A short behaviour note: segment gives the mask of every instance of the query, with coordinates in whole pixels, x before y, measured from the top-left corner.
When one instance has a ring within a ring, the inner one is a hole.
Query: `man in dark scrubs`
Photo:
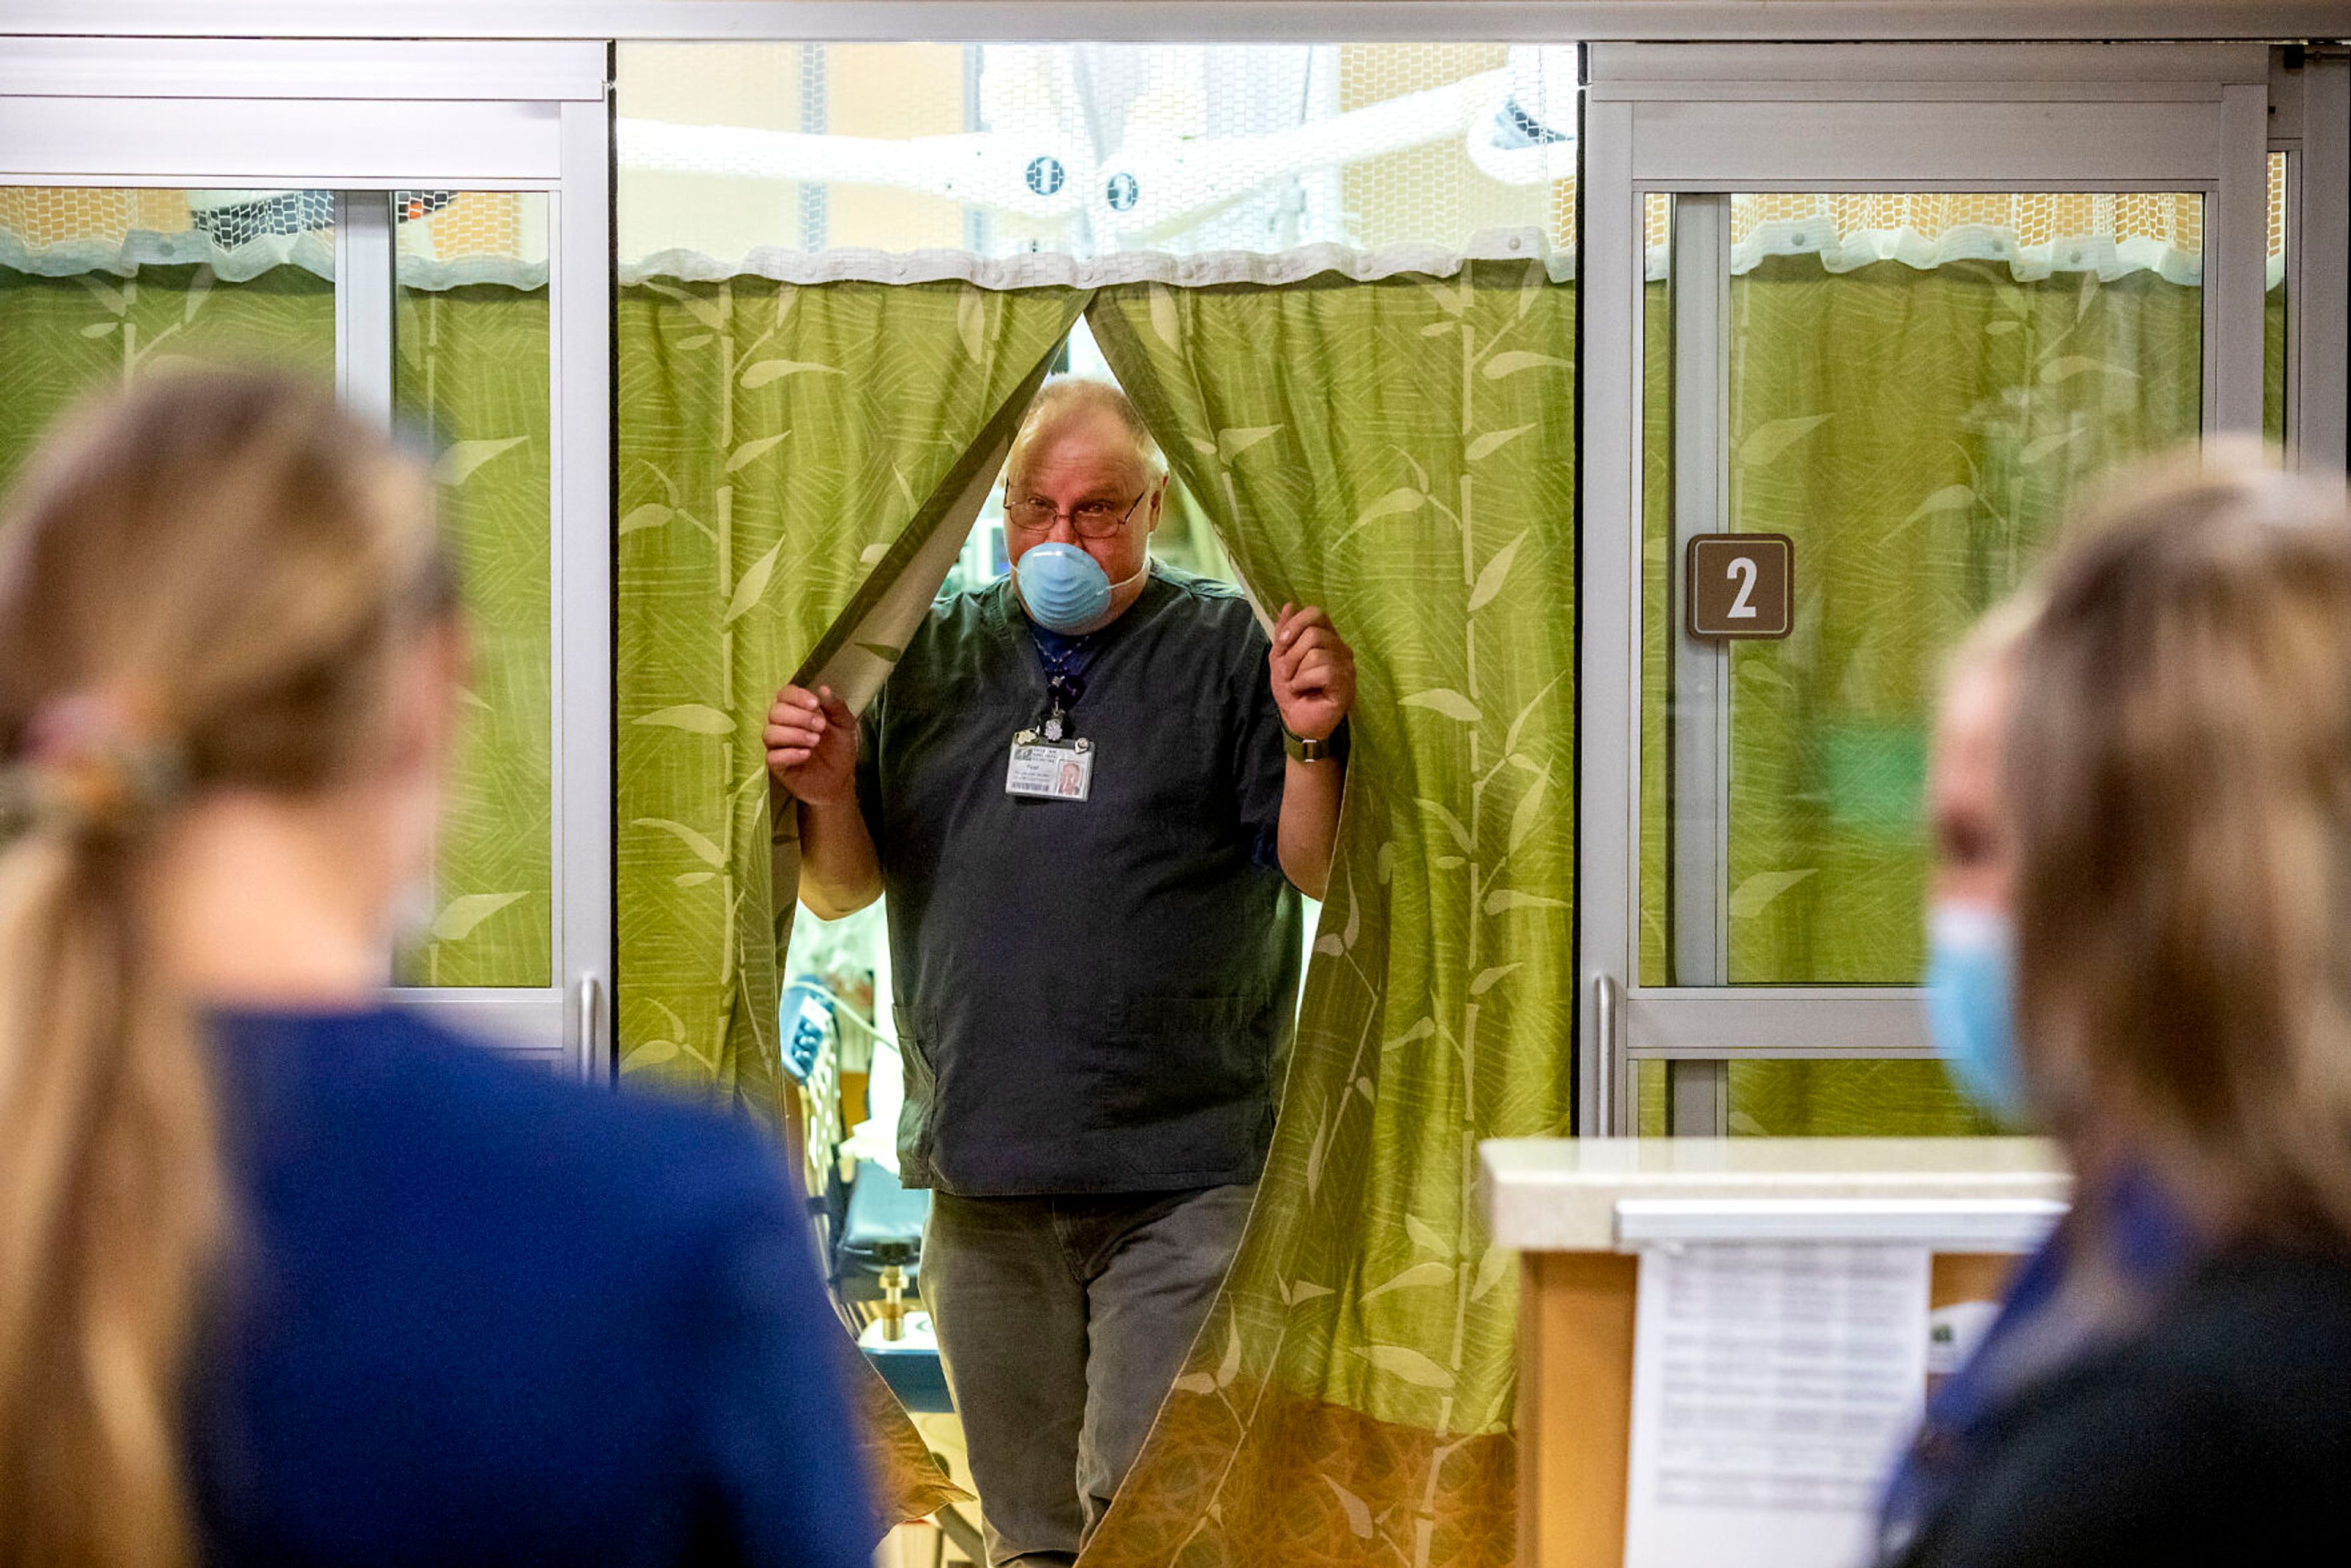
[[[1353,656],[1321,609],[1284,607],[1270,645],[1238,592],[1152,563],[1147,547],[1165,497],[1165,461],[1124,395],[1105,382],[1069,380],[1048,385],[1017,438],[1006,471],[1008,579],[935,602],[861,724],[829,691],[779,693],[765,730],[769,766],[798,802],[804,904],[834,919],[886,893],[906,1085],[900,1139],[903,1180],[935,1190],[921,1271],[981,1498],[992,1563],[1071,1562],[1131,1464],[1230,1262],[1267,1151],[1301,966],[1298,894],[1321,898],[1328,881],[1342,795]]]

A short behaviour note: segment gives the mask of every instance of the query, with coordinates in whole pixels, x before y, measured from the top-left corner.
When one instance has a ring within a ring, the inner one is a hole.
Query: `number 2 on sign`
[[[1776,639],[1790,635],[1794,568],[1792,541],[1783,535],[1693,535],[1687,543],[1684,580],[1688,587],[1687,622],[1688,634],[1697,639]]]
[[[1726,614],[1727,619],[1757,619],[1758,610],[1750,601],[1757,580],[1759,569],[1752,559],[1743,556],[1735,556],[1728,562],[1727,576],[1740,582],[1740,589]]]

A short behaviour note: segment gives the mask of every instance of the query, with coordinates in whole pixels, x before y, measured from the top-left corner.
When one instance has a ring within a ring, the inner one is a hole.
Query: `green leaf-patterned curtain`
[[[549,987],[553,983],[551,699],[551,417],[548,290],[475,285],[444,291],[398,290],[394,405],[401,421],[429,436],[444,535],[457,561],[465,601],[471,668],[463,698],[463,720],[436,842],[434,922],[413,950],[401,956],[399,979],[420,986]]]
[[[777,1051],[778,968],[797,889],[771,873],[772,811],[760,730],[774,692],[810,657],[867,623],[896,579],[923,570],[913,534],[946,521],[994,433],[1073,322],[1084,296],[1063,290],[991,294],[963,284],[790,286],[740,277],[716,284],[649,283],[622,291],[618,334],[621,397],[617,664],[618,993],[623,1073],[732,1103],[779,1127],[788,1121]],[[890,1518],[918,1518],[958,1498],[876,1375],[857,1359],[861,1433]]]
[[[11,480],[57,417],[84,397],[156,371],[195,363],[245,363],[290,371],[331,383],[335,373],[335,308],[332,284],[296,267],[277,267],[242,283],[219,284],[208,267],[143,267],[133,278],[99,273],[49,277],[0,267],[0,486]]]
[[[1479,1139],[1567,1132],[1572,1099],[1574,722],[1573,294],[1535,265],[1479,263],[1460,277],[1180,290],[1149,284],[1105,290],[1089,314],[1098,341],[1261,603],[1320,602],[1357,651],[1361,681],[1341,846],[1307,978],[1286,1097],[1256,1209],[1232,1274],[1148,1445],[1086,1555],[1090,1564],[1275,1563],[1333,1559],[1452,1564],[1508,1563],[1514,1531],[1514,1270],[1487,1239],[1474,1196]]]
[[[619,315],[620,444],[617,805],[621,1071],[726,1097],[770,1120],[781,1113],[775,1023],[778,997],[769,883],[770,816],[760,730],[773,695],[859,595],[908,524],[1068,329],[1084,298],[1067,290],[989,293],[962,283],[787,285],[742,277],[712,284],[649,283],[622,291]],[[793,892],[778,888],[774,907],[789,911]]]
[[[543,986],[550,983],[549,611],[548,310],[546,291],[475,286],[436,293],[402,288],[398,300],[396,404],[405,423],[422,426],[436,455],[443,526],[461,565],[474,660],[437,852],[435,918],[431,935],[402,960],[401,979],[417,984]],[[294,372],[331,386],[336,373],[335,285],[298,267],[279,267],[241,282],[220,282],[205,266],[144,266],[131,277],[102,273],[46,277],[0,267],[0,486],[12,477],[57,418],[82,398],[149,374],[204,364],[242,364]]]

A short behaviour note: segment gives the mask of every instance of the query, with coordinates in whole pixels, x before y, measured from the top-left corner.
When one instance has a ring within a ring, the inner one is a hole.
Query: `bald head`
[[[1033,459],[1047,450],[1064,444],[1081,444],[1104,459],[1132,462],[1135,486],[1155,486],[1167,472],[1164,456],[1131,401],[1118,387],[1105,381],[1064,376],[1047,382],[1032,404],[1010,449],[1006,476],[1016,486],[1026,477]]]

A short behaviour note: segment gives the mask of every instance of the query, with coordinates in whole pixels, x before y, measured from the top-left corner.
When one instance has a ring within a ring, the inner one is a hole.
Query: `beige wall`
[[[960,46],[908,44],[834,46],[825,48],[830,131],[839,134],[896,138],[961,132],[966,130],[965,49]],[[943,198],[870,187],[841,187],[831,191],[828,245],[902,250],[932,247],[960,247],[966,243],[961,206]]]
[[[618,113],[674,123],[801,131],[806,71],[812,63],[823,72],[824,128],[834,133],[895,138],[964,131],[964,49],[946,45],[802,45],[764,44],[623,44],[619,47]],[[625,259],[678,247],[731,261],[761,246],[801,246],[804,231],[800,183],[771,178],[622,170],[618,193],[619,254]],[[944,199],[871,188],[841,187],[825,191],[824,246],[893,249],[960,246],[964,238],[960,208]]]
[[[621,45],[617,50],[616,106],[618,115],[685,124],[717,124],[782,130],[800,128],[800,46],[789,44]],[[624,167],[617,175],[617,249],[625,261],[667,248],[685,248],[732,260],[758,245],[799,243],[799,184],[758,178],[627,171]]]

